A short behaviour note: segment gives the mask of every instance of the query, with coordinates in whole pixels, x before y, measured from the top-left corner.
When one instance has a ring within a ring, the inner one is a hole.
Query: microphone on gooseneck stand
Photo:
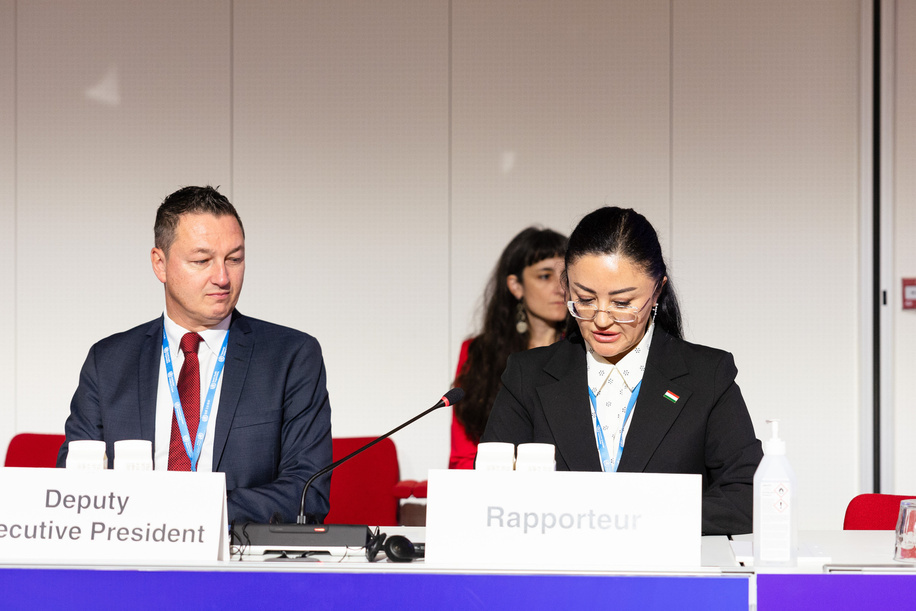
[[[307,493],[312,483],[322,476],[329,473],[340,465],[361,453],[433,411],[443,407],[454,405],[464,397],[464,391],[460,388],[452,388],[441,398],[439,402],[427,410],[370,442],[343,458],[336,461],[315,473],[305,484],[301,497],[300,508],[297,524],[314,524],[318,523],[314,515],[306,514],[305,510]]]
[[[310,552],[315,551],[326,552],[337,549],[370,547],[371,533],[366,525],[329,525],[319,524],[313,515],[306,514],[305,510],[307,493],[312,483],[320,477],[328,474],[340,465],[361,453],[419,419],[442,407],[455,405],[464,397],[464,391],[459,388],[452,388],[432,407],[342,458],[321,469],[308,479],[302,491],[299,514],[296,524],[260,524],[250,523],[239,526],[233,526],[232,533],[233,544],[238,547],[243,554],[263,554],[273,552]]]

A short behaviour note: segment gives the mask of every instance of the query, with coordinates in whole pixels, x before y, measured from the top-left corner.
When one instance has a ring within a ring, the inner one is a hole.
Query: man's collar
[[[226,334],[229,330],[232,319],[232,314],[231,314],[212,327],[198,332],[199,334],[210,351],[216,354],[220,349]],[[163,322],[170,347],[176,350],[180,343],[182,337],[190,331],[182,327],[175,322],[164,311],[163,316]]]

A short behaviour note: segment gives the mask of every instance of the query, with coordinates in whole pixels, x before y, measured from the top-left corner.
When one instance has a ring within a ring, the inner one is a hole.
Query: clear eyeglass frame
[[[567,301],[567,306],[570,313],[575,319],[586,321],[594,321],[599,312],[604,312],[616,323],[622,324],[635,322],[638,318],[640,312],[645,308],[655,295],[659,285],[657,283],[650,296],[642,306],[638,308],[634,306],[618,306],[607,309],[601,309],[594,305],[585,305],[581,304],[576,300]],[[582,309],[591,313],[591,316],[583,315]]]

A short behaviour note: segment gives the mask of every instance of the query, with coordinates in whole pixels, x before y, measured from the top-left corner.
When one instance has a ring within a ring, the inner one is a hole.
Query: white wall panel
[[[896,82],[895,117],[883,119],[893,120],[896,147],[894,167],[887,169],[893,172],[895,184],[894,195],[894,284],[888,292],[890,306],[895,313],[893,330],[894,358],[893,362],[895,407],[894,412],[895,450],[894,490],[884,490],[900,494],[916,494],[916,446],[913,442],[913,433],[916,429],[916,398],[911,387],[916,369],[916,310],[902,310],[901,278],[916,278],[916,241],[913,237],[916,232],[916,176],[913,171],[916,161],[916,76],[912,67],[916,64],[916,5],[912,2],[897,2],[896,53]]]
[[[688,339],[733,351],[740,373],[738,377],[760,438],[768,437],[764,419],[778,417],[800,485],[801,528],[840,528],[846,504],[858,490],[857,250],[858,181],[858,2],[733,2],[700,0],[674,3],[673,249],[676,263],[674,271],[686,315]]]
[[[16,25],[14,0],[0,0],[0,287],[0,337],[4,338],[0,355],[0,387],[3,391],[3,398],[0,402],[0,456],[4,453],[9,440],[16,432],[15,402],[16,392],[16,305],[17,291],[15,269],[16,256],[15,203],[15,57]]]
[[[647,215],[659,231],[686,311],[688,339],[734,351],[759,436],[765,416],[782,418],[803,491],[804,527],[840,526],[842,509],[857,484],[857,234],[859,2],[551,1],[258,2],[249,0],[138,2],[0,1],[0,279],[14,291],[0,301],[0,334],[19,339],[0,359],[0,386],[16,389],[11,403],[0,405],[0,444],[16,430],[60,431],[85,353],[93,341],[158,315],[162,307],[161,288],[148,267],[153,213],[161,198],[182,184],[219,184],[241,211],[248,235],[248,273],[241,311],[311,332],[325,347],[336,435],[376,435],[432,403],[451,380],[460,341],[476,330],[479,295],[502,247],[521,228],[537,222],[568,233],[583,214],[604,204],[631,206]],[[396,435],[403,475],[416,478],[447,463],[449,414],[444,411]],[[898,251],[898,274],[911,274],[912,252]],[[901,231],[916,223],[897,199]],[[913,366],[900,344],[898,380]],[[913,424],[913,410],[900,403],[899,422]],[[44,378],[51,346],[54,383]],[[915,189],[899,171],[900,193]],[[898,329],[910,331],[908,313],[899,316]],[[812,517],[814,500],[831,510]],[[909,133],[910,116],[901,114],[899,126]],[[903,78],[901,96],[913,86]]]
[[[446,342],[448,330],[448,3],[415,1],[378,3],[369,1],[272,3],[239,0],[234,10],[234,180],[236,199],[247,228],[247,280],[240,310],[314,334],[323,346],[328,375],[334,436],[379,435],[434,403],[448,387]],[[449,414],[444,409],[396,435],[403,477],[424,478],[428,468],[447,466]]]
[[[669,225],[669,2],[641,2],[498,2],[458,0],[453,2],[452,101],[452,326],[450,336],[450,372],[453,376],[461,341],[478,330],[483,290],[500,253],[511,238],[526,226],[539,223],[568,235],[583,215],[606,204],[637,208],[656,225],[663,242],[667,242]]]
[[[61,431],[83,359],[94,340],[156,317],[163,309],[162,288],[151,272],[149,258],[155,209],[165,195],[182,185],[204,182],[229,183],[229,7],[226,1],[136,3],[115,1],[75,2],[56,1],[18,3],[18,76],[17,329],[30,340],[17,343],[17,410],[19,430]]]

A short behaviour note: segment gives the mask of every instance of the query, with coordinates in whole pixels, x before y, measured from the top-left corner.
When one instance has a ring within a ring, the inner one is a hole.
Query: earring
[[[657,315],[658,305],[657,303],[653,306],[652,311],[652,315],[653,321],[654,321]]]
[[[525,334],[528,330],[527,313],[523,302],[519,301],[516,308],[516,331],[520,334]]]

